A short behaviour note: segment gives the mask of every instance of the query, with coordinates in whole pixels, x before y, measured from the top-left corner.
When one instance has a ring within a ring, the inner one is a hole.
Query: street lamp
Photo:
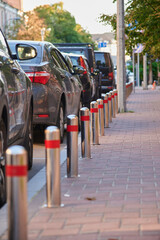
[[[45,33],[46,32],[48,32],[48,34],[51,30],[51,28],[47,28],[46,30],[46,28],[42,28],[41,31],[41,41],[44,41]]]

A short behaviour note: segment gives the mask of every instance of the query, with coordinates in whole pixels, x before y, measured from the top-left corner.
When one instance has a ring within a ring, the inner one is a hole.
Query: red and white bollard
[[[109,121],[111,124],[112,120],[112,105],[111,96],[111,92],[107,93],[108,97],[109,109]]]
[[[101,99],[97,99],[98,106],[98,110],[99,124],[99,132],[100,136],[104,136],[104,115],[103,104],[103,100]]]
[[[70,115],[68,116],[67,117],[67,177],[77,177],[78,175],[78,117],[75,115]]]
[[[106,93],[104,96],[103,94],[103,99],[104,113],[104,127],[107,128],[109,127],[109,120],[108,105],[108,96]]]
[[[118,90],[116,89],[114,90],[115,102],[115,111],[117,115],[118,113]]]
[[[50,126],[46,128],[45,133],[45,139],[46,159],[46,184],[47,188],[46,192],[47,196],[47,207],[57,207],[61,205],[61,194],[60,175],[60,133],[59,129],[55,126]]]
[[[90,122],[89,109],[86,107],[84,107],[80,109],[81,117],[81,154],[82,158],[88,157],[86,158],[91,158],[90,143]]]
[[[115,101],[114,94],[115,94],[113,89],[112,94],[112,117],[115,118],[116,117],[115,114]]]
[[[90,108],[91,120],[91,144],[96,145],[100,144],[99,143],[99,127],[98,112],[98,103],[96,101],[92,101],[90,104]]]
[[[8,212],[8,240],[27,240],[27,181],[28,173],[27,154],[26,150],[21,146],[13,146],[9,148],[8,148],[6,152],[6,170],[7,188],[7,192]]]

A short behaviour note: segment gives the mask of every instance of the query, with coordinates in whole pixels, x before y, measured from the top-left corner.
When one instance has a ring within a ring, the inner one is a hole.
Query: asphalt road
[[[29,180],[43,168],[45,164],[45,152],[44,139],[45,141],[44,129],[34,129],[34,137],[33,144],[34,142],[33,149],[33,166],[31,170],[30,170],[28,174],[28,178]],[[61,145],[61,149],[65,148],[66,146],[66,133],[65,131],[64,139],[63,143]]]

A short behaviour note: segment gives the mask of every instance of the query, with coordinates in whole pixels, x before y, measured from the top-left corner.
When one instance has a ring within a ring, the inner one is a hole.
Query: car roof
[[[111,54],[108,52],[102,51],[94,50],[95,53],[99,53],[102,54],[106,53],[107,54]]]
[[[6,40],[10,43],[16,43],[14,44],[23,43],[33,45],[45,46],[43,45],[48,44],[49,44],[53,46],[53,47],[57,49],[56,45],[55,47],[51,42],[44,41],[40,41],[28,40]]]
[[[79,54],[71,53],[62,52],[64,56],[65,55],[72,57],[80,57],[80,56],[87,60],[87,59],[83,54]]]

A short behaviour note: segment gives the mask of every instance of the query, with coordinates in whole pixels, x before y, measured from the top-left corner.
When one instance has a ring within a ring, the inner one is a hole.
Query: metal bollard
[[[103,97],[104,112],[104,127],[107,128],[109,127],[109,120],[108,105],[108,96],[106,93]]]
[[[89,109],[86,107],[84,107],[80,109],[81,117],[81,152],[82,158],[89,157],[87,158],[91,158],[90,143],[90,126]]]
[[[8,213],[8,239],[11,240],[27,240],[27,175],[28,171],[27,158],[27,153],[25,149],[21,146],[13,146],[9,148],[8,148],[6,152],[6,169],[7,187],[7,191]]]
[[[57,207],[61,205],[61,196],[60,177],[60,133],[59,129],[55,126],[50,126],[46,128],[45,133],[45,139],[46,159],[46,187],[47,203],[47,207],[51,208],[52,207]]]
[[[117,115],[118,112],[118,92],[116,88],[114,91],[115,92],[114,97],[115,95],[115,109]]]
[[[91,121],[91,144],[96,145],[100,144],[99,143],[99,128],[98,113],[98,103],[96,101],[92,101],[90,104]]]
[[[112,117],[115,118],[116,117],[115,114],[115,102],[114,93],[114,89],[112,92]]]
[[[115,114],[119,113],[118,112],[118,95],[117,97],[118,93],[117,95],[117,89],[112,90],[114,91],[114,95],[115,103]]]
[[[68,116],[67,117],[67,177],[77,177],[78,175],[78,117],[75,115],[70,115]]]
[[[111,107],[112,119],[113,117],[113,96],[112,95],[113,91],[110,91],[111,97]]]
[[[104,136],[104,113],[103,104],[103,100],[101,99],[97,99],[98,107],[98,111],[99,125],[99,132],[100,136]]]
[[[108,95],[109,109],[109,121],[111,124],[112,120],[112,107],[111,96],[111,92],[107,93]]]

